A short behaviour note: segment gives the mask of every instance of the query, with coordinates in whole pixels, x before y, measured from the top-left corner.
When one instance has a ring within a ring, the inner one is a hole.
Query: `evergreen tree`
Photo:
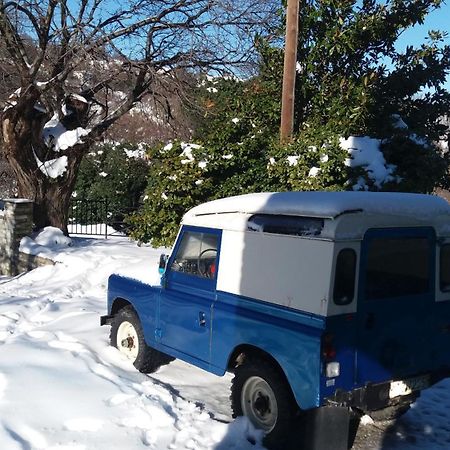
[[[141,225],[139,239],[168,245],[174,237],[180,217],[188,208],[206,200],[253,191],[276,190],[334,190],[355,189],[430,192],[437,186],[446,186],[448,162],[434,144],[449,131],[439,120],[450,108],[450,94],[442,87],[450,70],[450,46],[443,44],[447,34],[436,31],[430,32],[427,40],[418,48],[408,47],[404,53],[396,51],[395,44],[401,32],[414,25],[422,23],[426,15],[441,4],[440,0],[391,0],[385,3],[368,0],[361,3],[354,0],[324,0],[303,3],[301,9],[297,72],[294,139],[291,144],[282,146],[278,143],[283,53],[281,45],[259,39],[257,43],[260,54],[260,72],[257,77],[244,81],[233,79],[205,81],[201,100],[206,113],[197,132],[198,152],[190,163],[203,183],[193,185],[194,180],[179,173],[176,183],[172,183],[170,165],[180,161],[182,149],[175,146],[171,155],[158,156],[151,170],[147,203],[134,223],[146,222],[146,231]],[[152,200],[152,191],[157,198],[162,187],[168,198],[163,203]],[[208,165],[199,172],[199,161],[208,161]],[[378,159],[370,162],[366,156],[375,155]],[[187,171],[186,164],[181,169]]]

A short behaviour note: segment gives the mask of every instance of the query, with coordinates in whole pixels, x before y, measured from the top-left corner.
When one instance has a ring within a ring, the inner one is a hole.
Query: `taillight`
[[[322,356],[323,358],[326,362],[331,361],[336,357],[336,350],[333,343],[333,335],[328,333],[327,333],[322,336]]]
[[[333,341],[333,335],[329,333],[325,333],[322,337],[322,357],[325,363],[325,374],[327,378],[337,378],[340,374],[340,363],[336,361],[332,361],[336,358],[337,353]]]

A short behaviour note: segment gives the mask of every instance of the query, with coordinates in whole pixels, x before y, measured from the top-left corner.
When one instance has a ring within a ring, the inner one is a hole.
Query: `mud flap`
[[[305,450],[346,450],[351,447],[351,436],[350,429],[351,413],[348,407],[325,406],[306,412],[304,427],[305,432],[304,437],[305,440],[301,448]]]

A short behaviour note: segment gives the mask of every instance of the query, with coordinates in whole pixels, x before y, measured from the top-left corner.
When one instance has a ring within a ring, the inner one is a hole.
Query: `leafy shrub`
[[[186,161],[186,144],[176,142],[150,150],[150,174],[143,208],[129,220],[134,225],[133,235],[140,240],[158,245],[170,245],[175,237],[182,215],[190,208],[207,200],[250,192],[296,190],[383,190],[430,192],[437,186],[446,186],[448,162],[433,143],[449,130],[438,121],[450,107],[450,93],[441,88],[450,69],[450,47],[443,44],[444,34],[433,31],[426,42],[416,49],[409,47],[401,54],[395,49],[395,41],[403,30],[423,20],[427,13],[439,6],[440,1],[404,2],[389,1],[384,3],[368,0],[361,6],[355,1],[327,0],[303,5],[299,38],[296,90],[294,137],[291,144],[280,146],[278,131],[280,119],[281,81],[283,77],[283,53],[280,47],[261,39],[257,41],[260,58],[259,75],[244,81],[231,78],[205,79],[199,88],[198,103],[205,110],[195,134],[197,147],[192,148],[192,159]],[[393,63],[389,72],[384,64],[387,59]],[[351,149],[348,137],[359,145]]]
[[[77,199],[95,200],[108,199],[108,207],[109,223],[118,227],[123,220],[125,215],[137,209],[142,199],[143,193],[147,184],[148,162],[142,157],[146,154],[139,146],[128,144],[108,144],[96,145],[96,147],[84,159],[81,165],[76,184],[74,193]]]

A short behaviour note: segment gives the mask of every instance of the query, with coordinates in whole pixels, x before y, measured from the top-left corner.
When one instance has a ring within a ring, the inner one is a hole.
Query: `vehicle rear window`
[[[443,292],[450,292],[450,244],[446,244],[441,247],[440,254],[440,290]]]
[[[303,217],[280,215],[257,214],[249,218],[247,227],[248,231],[264,232],[284,235],[305,236],[315,236],[320,235],[324,225],[324,220],[319,218],[309,217]]]
[[[365,298],[369,300],[399,297],[423,294],[429,292],[431,288],[430,277],[430,259],[431,245],[429,239],[425,238],[375,238],[369,241],[367,260],[365,291]]]
[[[342,249],[337,256],[336,265],[333,298],[336,305],[345,305],[351,303],[354,297],[355,287],[356,259],[356,252],[352,249]]]

